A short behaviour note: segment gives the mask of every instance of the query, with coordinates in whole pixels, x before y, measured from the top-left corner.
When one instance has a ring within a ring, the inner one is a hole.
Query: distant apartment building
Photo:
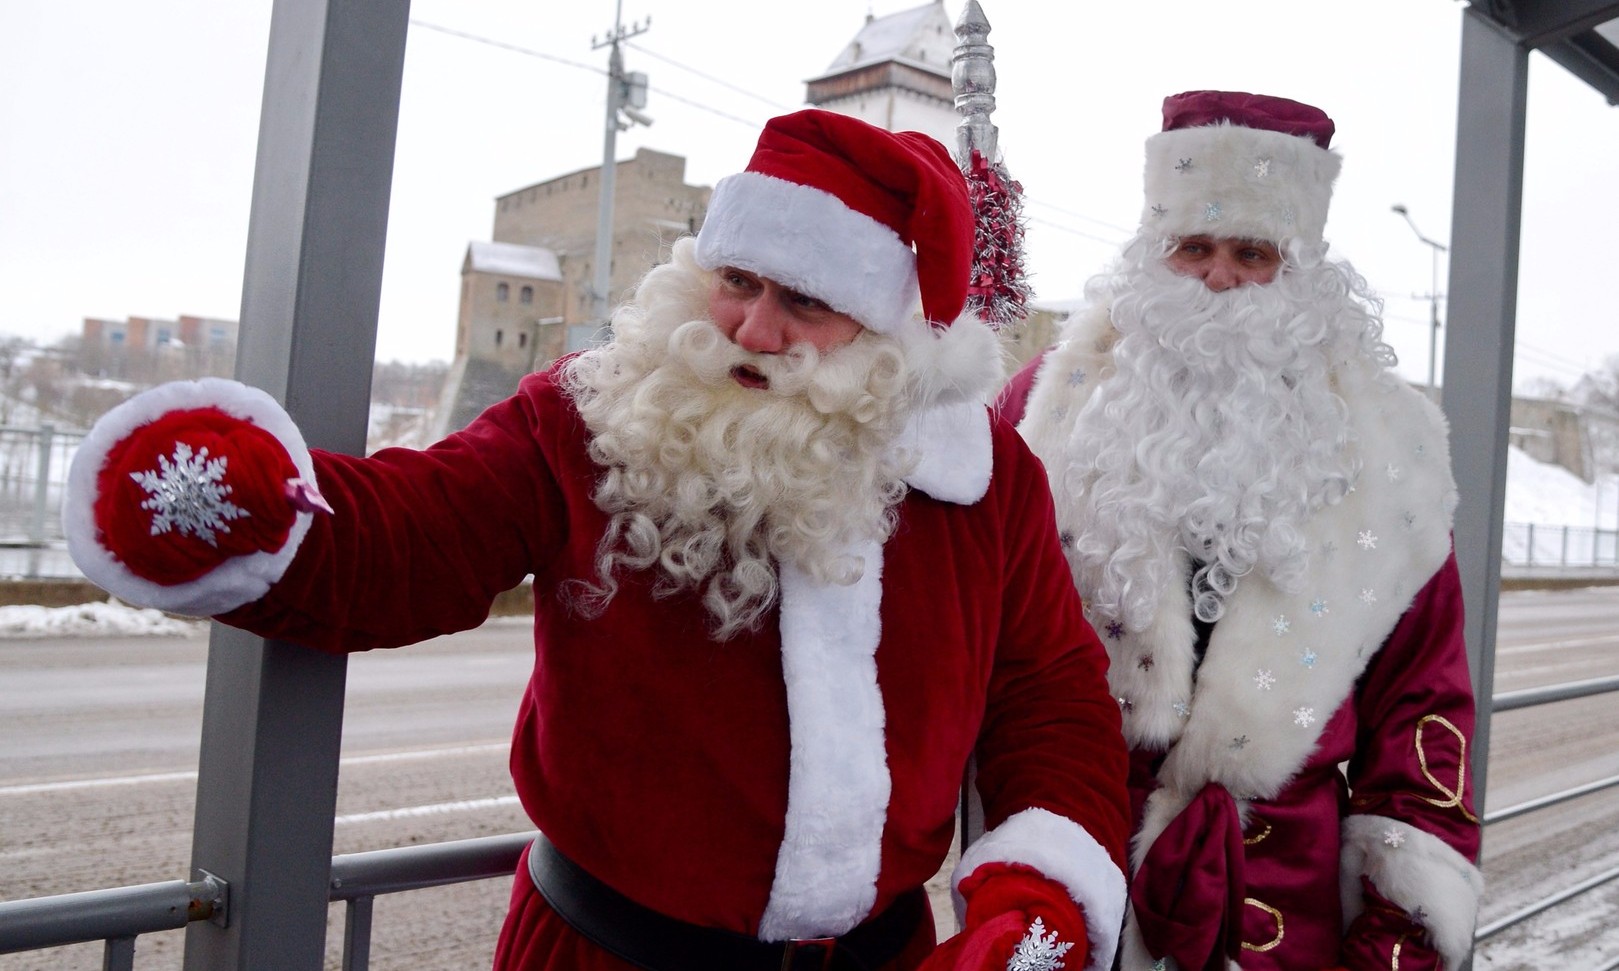
[[[145,384],[168,380],[206,376],[229,376],[233,370],[239,330],[238,321],[183,315],[173,320],[134,316],[123,320],[83,318],[77,368],[88,375]]]

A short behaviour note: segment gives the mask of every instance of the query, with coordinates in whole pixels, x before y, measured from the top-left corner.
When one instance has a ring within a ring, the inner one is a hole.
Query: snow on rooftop
[[[558,257],[553,250],[528,245],[500,242],[474,241],[468,244],[467,267],[472,271],[541,280],[558,281],[562,279]]]
[[[916,61],[949,70],[951,57],[956,41],[952,26],[942,4],[936,1],[921,6],[870,20],[829,66],[826,73],[831,74],[862,64],[893,59]],[[932,29],[936,21],[941,21],[945,28],[941,36]]]

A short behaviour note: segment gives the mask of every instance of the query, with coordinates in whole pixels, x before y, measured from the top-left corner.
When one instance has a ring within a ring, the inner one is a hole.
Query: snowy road
[[[206,644],[201,632],[190,636],[8,640],[0,642],[0,900],[173,879],[187,873]],[[507,737],[531,657],[525,623],[499,619],[476,631],[398,651],[356,655],[351,661],[335,843],[339,853],[529,829],[505,773]],[[1561,887],[1619,864],[1618,791],[1490,826],[1483,859],[1488,885],[1483,921],[1486,925]],[[1609,696],[1496,715],[1487,778],[1491,810],[1619,773],[1619,699]],[[1496,685],[1502,691],[1619,674],[1619,587],[1573,591],[1507,593],[1501,599]],[[371,968],[447,971],[486,967],[510,881],[501,879],[378,900]],[[1492,971],[1598,967],[1619,949],[1618,883],[1489,940],[1474,965]],[[0,971],[100,969],[101,946],[85,945],[51,953],[0,956]],[[141,937],[136,965],[144,971],[179,969],[182,931]],[[328,966],[334,968],[342,931],[342,911],[334,907]]]

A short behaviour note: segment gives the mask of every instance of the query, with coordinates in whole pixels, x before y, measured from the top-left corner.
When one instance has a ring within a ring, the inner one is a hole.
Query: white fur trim
[[[985,863],[1011,863],[1027,865],[1066,887],[1071,898],[1083,909],[1090,949],[1086,968],[1111,968],[1127,899],[1125,877],[1102,846],[1078,824],[1044,809],[1033,808],[1017,813],[973,843],[964,851],[952,877],[951,885],[959,924],[965,907],[959,892],[960,882]]]
[[[994,331],[972,313],[965,313],[948,327],[935,327],[916,315],[907,319],[893,333],[905,357],[913,398],[922,407],[961,401],[988,403],[1004,382],[1003,349]]]
[[[1146,141],[1145,194],[1142,227],[1164,237],[1206,234],[1218,237],[1259,239],[1280,243],[1294,239],[1321,242],[1333,187],[1342,159],[1309,138],[1221,123],[1159,133]]]
[[[993,453],[988,411],[983,404],[963,402],[935,407],[913,414],[895,446],[902,449],[914,449],[919,456],[919,462],[905,478],[906,483],[936,499],[968,506],[983,498],[990,483]]]
[[[850,208],[832,194],[810,186],[752,172],[741,172],[721,179],[715,187],[697,242],[697,260],[706,270],[728,265],[769,277],[773,281],[820,300],[878,333],[891,334],[920,307],[915,254],[890,227]]]
[[[905,482],[934,498],[960,504],[974,504],[986,494],[992,473],[993,448],[986,402],[1003,377],[1000,344],[991,328],[968,313],[947,328],[938,328],[915,316],[900,326],[894,335],[905,356],[912,386],[911,395],[917,406],[893,447],[914,452],[919,460]]]
[[[312,521],[312,514],[300,511],[282,549],[231,558],[197,580],[166,587],[135,575],[102,544],[94,517],[98,478],[109,452],[132,432],[172,411],[212,407],[259,426],[281,441],[302,477],[312,483],[317,481],[312,461],[301,433],[281,406],[267,393],[231,380],[207,378],[201,380],[164,384],[133,397],[101,417],[81,443],[71,463],[61,519],[70,554],[85,576],[110,594],[129,603],[192,616],[214,616],[261,598],[288,568]]]
[[[1364,905],[1359,878],[1366,875],[1381,894],[1411,915],[1422,908],[1422,920],[1447,969],[1458,969],[1471,951],[1484,880],[1478,868],[1437,837],[1398,819],[1357,813],[1344,818],[1340,876],[1345,926],[1361,913]],[[1398,833],[1397,846],[1390,842],[1390,833]]]
[[[866,918],[874,903],[891,782],[886,761],[884,704],[877,681],[875,654],[880,635],[882,549],[873,542],[858,551],[866,560],[862,579],[849,586],[818,584],[788,563],[780,567],[782,657],[791,732],[791,754],[786,824],[770,897],[760,923],[759,938],[768,940],[839,935]]]

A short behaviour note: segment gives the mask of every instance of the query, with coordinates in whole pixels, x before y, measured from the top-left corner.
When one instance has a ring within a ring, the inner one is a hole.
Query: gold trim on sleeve
[[[1443,800],[1425,796],[1423,800],[1438,808],[1457,808],[1467,820],[1476,824],[1481,821],[1463,804],[1465,789],[1467,765],[1467,738],[1455,725],[1441,715],[1429,714],[1418,720],[1415,731],[1415,748],[1422,774],[1432,786],[1447,798]],[[1437,723],[1453,736],[1459,745],[1456,787],[1452,789],[1443,784],[1432,772],[1429,767],[1423,742],[1424,728],[1431,723]]]

